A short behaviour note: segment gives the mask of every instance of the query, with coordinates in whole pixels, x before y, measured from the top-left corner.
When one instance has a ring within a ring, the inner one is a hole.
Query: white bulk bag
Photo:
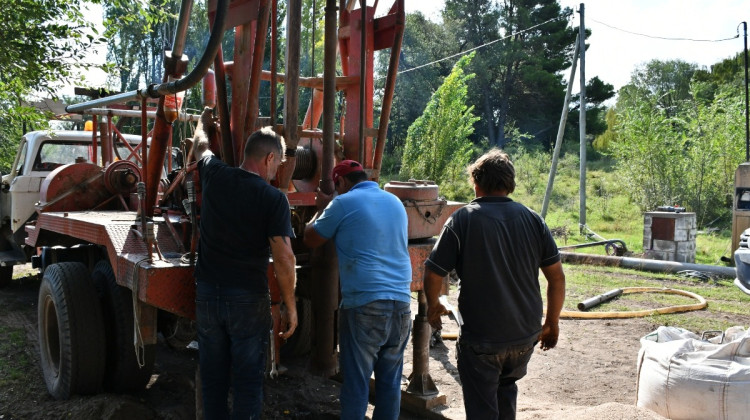
[[[725,332],[723,337],[716,337],[708,341],[702,341],[700,337],[688,331],[673,327],[659,327],[657,330],[641,339],[641,348],[638,355],[637,390],[637,406],[647,408],[672,420],[687,419],[750,419],[750,330],[746,331],[743,327],[732,327]]]

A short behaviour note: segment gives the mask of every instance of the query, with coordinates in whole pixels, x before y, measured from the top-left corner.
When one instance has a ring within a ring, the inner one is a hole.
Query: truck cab
[[[99,142],[94,151],[91,131],[47,130],[26,133],[22,138],[10,172],[2,177],[2,183],[0,187],[0,230],[2,234],[0,240],[0,287],[8,283],[12,276],[12,265],[27,263],[33,250],[24,250],[23,246],[26,235],[24,226],[38,216],[36,206],[40,200],[40,195],[45,179],[56,169],[65,165],[86,162],[101,165],[101,146]],[[141,143],[141,137],[132,135],[122,135],[128,143],[127,147],[121,140],[117,145],[116,150],[117,159],[134,161],[136,152],[132,151]]]

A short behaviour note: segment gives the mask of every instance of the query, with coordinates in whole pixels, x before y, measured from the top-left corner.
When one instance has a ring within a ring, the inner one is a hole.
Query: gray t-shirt
[[[459,307],[464,323],[461,333],[463,341],[501,347],[518,344],[534,343],[540,333],[543,305],[538,278],[539,268],[551,265],[560,260],[558,248],[542,218],[535,212],[507,197],[492,196],[478,198],[454,213],[446,223],[436,244],[425,264],[434,272],[443,276],[455,269],[460,279]]]

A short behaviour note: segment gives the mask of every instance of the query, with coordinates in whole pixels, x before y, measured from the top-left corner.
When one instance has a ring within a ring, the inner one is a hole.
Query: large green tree
[[[158,83],[162,81],[164,50],[171,49],[174,36],[175,27],[180,4],[169,0],[151,0],[147,2],[132,2],[119,0],[104,5],[104,24],[106,28],[105,34],[110,41],[107,45],[107,58],[114,66],[114,70],[110,75],[110,81],[114,83],[120,91],[132,90],[150,83]],[[192,48],[187,44],[186,52]]]
[[[472,156],[472,143],[469,138],[474,130],[473,125],[479,118],[473,115],[474,107],[467,105],[467,82],[475,76],[464,72],[473,57],[473,53],[461,58],[440,87],[434,92],[423,113],[409,128],[403,154],[401,174],[405,178],[428,179],[437,182],[445,187],[460,182],[465,169]],[[452,196],[451,198],[468,198]]]
[[[481,112],[482,118],[479,125],[479,132],[487,137],[492,145],[504,147],[509,133],[515,128],[538,137],[547,137],[553,140],[565,92],[560,72],[570,66],[577,29],[568,27],[567,18],[573,13],[570,8],[561,9],[556,0],[504,0],[497,3],[491,0],[481,0],[468,2],[460,0],[447,0],[443,16],[446,25],[458,35],[460,51],[480,47],[470,70],[478,75],[470,86],[470,100]]]
[[[663,62],[654,60],[634,72],[630,84],[620,90],[614,113],[609,119],[609,130],[598,143],[606,145],[616,159],[618,171],[629,185],[632,198],[645,210],[651,210],[661,205],[681,204],[697,214],[699,226],[709,225],[718,220],[728,220],[731,202],[734,172],[744,156],[744,143],[737,140],[743,137],[744,129],[742,86],[733,82],[716,84],[708,86],[710,82],[693,79],[695,65],[677,61]],[[709,90],[713,92],[710,96],[700,94]],[[721,75],[718,80],[728,80]]]
[[[80,0],[0,0],[0,5],[7,13],[0,21],[0,39],[4,40],[0,54],[0,170],[7,171],[21,135],[25,129],[38,128],[46,124],[47,118],[25,103],[41,97],[56,97],[58,89],[79,79],[81,72],[93,64],[88,59],[93,49],[101,40],[90,22],[84,17],[83,7],[92,3]]]
[[[409,126],[421,115],[432,94],[439,88],[445,77],[450,73],[454,60],[444,60],[431,65],[423,66],[450,55],[454,52],[449,41],[452,35],[445,26],[431,21],[419,12],[406,15],[406,22],[395,92],[392,102],[392,108],[390,116],[388,142],[385,149],[388,154],[395,153],[400,154],[405,143]],[[388,63],[389,53],[378,55],[377,74],[385,74]],[[378,81],[384,83],[384,78]]]

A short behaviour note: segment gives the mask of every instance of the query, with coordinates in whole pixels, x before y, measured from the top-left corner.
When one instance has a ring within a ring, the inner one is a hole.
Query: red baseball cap
[[[336,183],[339,177],[347,175],[354,172],[364,172],[364,169],[360,163],[356,161],[352,160],[343,160],[333,168],[332,175],[333,182]]]

